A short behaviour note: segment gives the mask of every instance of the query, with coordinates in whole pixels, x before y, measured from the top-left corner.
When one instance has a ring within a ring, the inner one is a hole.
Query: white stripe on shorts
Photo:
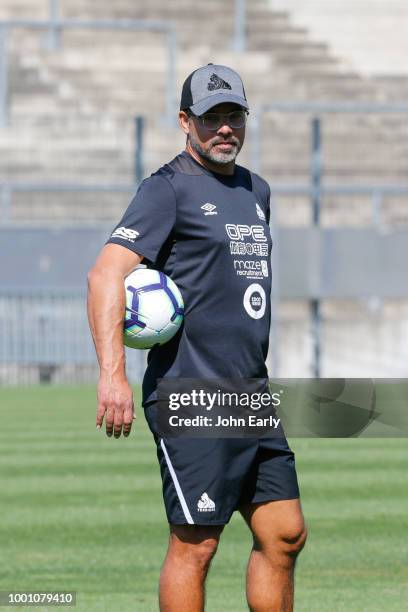
[[[170,471],[175,488],[180,502],[186,519],[189,524],[195,524],[192,518],[185,499],[183,494],[176,474],[172,465],[166,448],[162,438],[160,442],[166,461],[167,465]]]

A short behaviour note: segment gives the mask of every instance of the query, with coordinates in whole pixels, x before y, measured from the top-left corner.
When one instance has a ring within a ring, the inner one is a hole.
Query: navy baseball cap
[[[195,115],[199,116],[206,112],[211,108],[219,104],[227,102],[234,103],[246,109],[249,109],[242,80],[238,74],[232,69],[222,65],[210,64],[197,69],[188,76],[183,85],[180,106],[180,110],[190,109]]]

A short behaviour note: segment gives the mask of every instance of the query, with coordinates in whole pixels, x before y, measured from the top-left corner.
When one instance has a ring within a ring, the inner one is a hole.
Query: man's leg
[[[212,559],[216,551],[223,526],[171,525],[168,551],[162,568],[160,580],[160,612],[204,612],[204,582]]]
[[[294,595],[294,567],[297,556],[304,546],[307,534],[299,499],[275,501],[254,504],[248,504],[241,507],[240,511],[252,532],[254,542],[247,569],[247,598],[249,607],[252,612],[292,612]]]

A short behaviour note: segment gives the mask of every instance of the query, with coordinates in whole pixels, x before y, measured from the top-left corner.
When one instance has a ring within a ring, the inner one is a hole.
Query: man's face
[[[234,162],[244,142],[245,136],[245,124],[239,128],[232,128],[229,124],[228,119],[225,115],[235,111],[241,111],[243,110],[239,105],[228,103],[223,103],[209,109],[205,115],[217,113],[223,117],[219,128],[215,130],[208,129],[199,118],[193,116],[188,118],[185,112],[181,111],[179,116],[182,128],[188,136],[190,145],[195,152],[203,158],[217,166],[225,166]]]

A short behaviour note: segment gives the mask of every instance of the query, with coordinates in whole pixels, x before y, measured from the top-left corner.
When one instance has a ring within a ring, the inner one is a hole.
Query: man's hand
[[[116,380],[101,376],[98,386],[98,403],[96,421],[97,430],[101,428],[105,415],[106,435],[111,438],[113,432],[115,438],[119,438],[122,432],[125,437],[129,436],[134,418],[134,406],[132,389],[126,379]]]
[[[96,350],[101,373],[98,386],[98,403],[96,423],[97,429],[101,428],[105,416],[106,433],[110,438],[113,432],[116,438],[120,437],[122,430],[125,437],[129,436],[134,416],[134,409],[132,391],[127,381],[125,363],[125,355],[123,339],[123,326],[126,302],[125,298],[124,279],[142,260],[142,256],[122,246],[115,244],[106,244],[102,250],[95,264],[88,274],[88,316],[90,327]]]

